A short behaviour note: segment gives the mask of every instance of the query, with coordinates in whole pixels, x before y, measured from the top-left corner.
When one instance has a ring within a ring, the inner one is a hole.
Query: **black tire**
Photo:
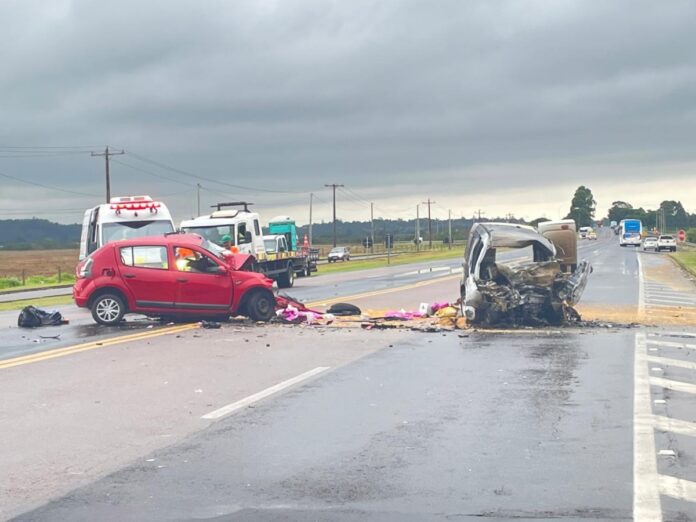
[[[262,291],[255,291],[249,298],[246,307],[248,315],[253,321],[263,321],[265,322],[271,319],[275,313],[275,300],[273,296],[270,292]]]
[[[278,276],[277,282],[279,288],[289,288],[293,287],[294,283],[295,275],[294,269],[291,263],[288,264],[286,272]]]
[[[109,326],[115,325],[121,322],[126,312],[126,306],[122,298],[115,294],[104,294],[97,297],[93,302],[91,306],[92,318],[99,324]]]

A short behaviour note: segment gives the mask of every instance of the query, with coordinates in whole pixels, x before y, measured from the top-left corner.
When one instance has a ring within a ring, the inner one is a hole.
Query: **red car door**
[[[132,300],[129,304],[129,308],[134,311],[143,310],[143,311],[170,310],[174,309],[176,290],[176,271],[170,269],[170,265],[167,247],[162,245],[142,246],[124,246],[116,249],[119,260],[119,268],[123,282],[130,292]]]
[[[222,314],[230,310],[233,294],[233,285],[227,267],[209,254],[202,250],[181,246],[174,246],[174,253],[177,287],[175,306],[177,310],[195,312],[214,312]]]

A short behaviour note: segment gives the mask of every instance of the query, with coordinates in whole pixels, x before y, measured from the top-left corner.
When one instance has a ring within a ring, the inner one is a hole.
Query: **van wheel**
[[[114,294],[104,294],[95,299],[91,307],[92,316],[95,321],[100,324],[109,326],[118,324],[123,319],[126,309],[123,299]]]
[[[267,321],[271,319],[275,312],[275,300],[270,293],[262,291],[256,291],[249,299],[247,303],[247,311],[250,318],[255,321]]]

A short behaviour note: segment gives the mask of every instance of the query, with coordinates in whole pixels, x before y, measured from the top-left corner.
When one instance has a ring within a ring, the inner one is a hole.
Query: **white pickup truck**
[[[677,245],[676,241],[674,237],[670,235],[660,235],[657,242],[657,251],[666,250],[673,252],[677,251]]]

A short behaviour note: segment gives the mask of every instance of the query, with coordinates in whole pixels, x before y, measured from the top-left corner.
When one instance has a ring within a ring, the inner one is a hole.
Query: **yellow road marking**
[[[332,304],[339,302],[362,299],[375,296],[408,290],[425,286],[453,279],[458,279],[462,277],[459,273],[455,275],[445,276],[407,285],[389,288],[346,296],[341,296],[329,299],[305,303],[305,306],[312,308],[313,307]]]
[[[128,342],[151,338],[198,328],[198,323],[154,330],[108,339],[81,344],[4,360],[0,360],[0,369],[9,368],[73,354]],[[340,297],[308,303],[305,306],[314,307],[344,301],[362,299],[369,297],[413,289],[461,277],[460,274],[440,277],[407,285]]]
[[[180,332],[192,329],[198,328],[198,324],[186,324],[172,327],[146,331],[114,338],[95,341],[67,347],[8,359],[4,360],[0,360],[0,369],[3,369],[69,355],[132,341],[136,341]]]

